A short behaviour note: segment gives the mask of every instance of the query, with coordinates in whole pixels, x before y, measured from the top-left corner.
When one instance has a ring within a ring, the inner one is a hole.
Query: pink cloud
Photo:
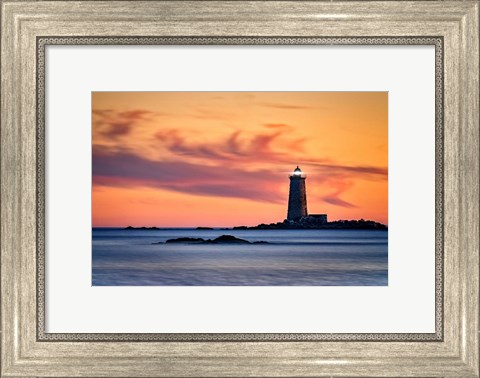
[[[120,112],[109,109],[94,109],[92,112],[92,126],[94,135],[98,133],[105,137],[112,139],[116,139],[122,136],[128,135],[132,130],[134,126],[140,122],[153,119],[156,113],[147,110],[138,109]]]
[[[355,207],[356,205],[341,198],[356,179],[387,180],[388,168],[362,165],[354,166],[338,164],[328,157],[314,159],[304,156],[303,151],[306,140],[302,138],[292,139],[288,125],[278,124],[267,124],[275,125],[253,135],[237,130],[219,140],[204,142],[194,142],[176,129],[167,129],[155,133],[155,140],[159,147],[169,151],[168,160],[157,161],[140,156],[136,152],[117,147],[109,148],[94,146],[93,159],[93,184],[97,186],[138,187],[155,187],[179,192],[199,195],[249,199],[257,201],[277,203],[285,202],[285,192],[288,187],[288,181],[284,173],[298,164],[310,175],[315,178],[315,183],[331,190],[320,198],[325,202],[339,207]],[[134,122],[150,115],[141,112],[123,114],[121,116]],[[108,110],[101,113],[103,118],[112,120]],[[116,134],[128,133],[130,129],[123,130],[120,126]],[[263,162],[264,168],[251,168]]]

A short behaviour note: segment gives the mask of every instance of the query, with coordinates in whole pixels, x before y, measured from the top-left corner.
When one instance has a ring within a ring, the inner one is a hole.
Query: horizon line
[[[98,226],[92,225],[91,228],[123,228],[132,227],[137,228],[146,227],[146,228],[150,227],[154,227],[166,229],[192,228],[210,228],[215,229],[228,228],[226,229],[237,227],[255,227],[261,224],[280,223],[278,222],[272,222],[268,223],[261,223],[253,225],[246,225],[224,226],[208,226],[200,225],[178,226],[167,226],[149,225],[145,225],[135,226],[130,224],[126,225],[118,225]],[[326,222],[329,223],[341,221],[360,221],[362,218],[358,219],[339,219]],[[363,219],[364,221],[369,222],[374,222],[382,224],[388,227],[388,222],[386,223],[370,219]]]

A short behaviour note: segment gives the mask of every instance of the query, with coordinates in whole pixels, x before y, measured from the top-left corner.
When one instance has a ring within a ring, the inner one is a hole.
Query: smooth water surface
[[[111,228],[93,228],[93,261],[92,284],[96,286],[193,286],[333,286],[379,286],[388,284],[388,232],[373,230],[205,230],[183,229],[141,230],[127,230]],[[188,237],[214,238],[226,234],[251,241],[266,241],[271,244],[151,244],[173,238]]]

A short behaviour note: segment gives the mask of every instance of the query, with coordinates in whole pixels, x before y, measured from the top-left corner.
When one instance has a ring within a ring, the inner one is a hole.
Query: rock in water
[[[214,239],[193,238],[189,237],[182,237],[174,239],[168,239],[165,243],[177,243],[198,244],[268,244],[268,242],[264,241],[249,242],[249,241],[229,235],[222,235]],[[160,243],[151,243],[154,244],[162,244]]]
[[[210,242],[218,244],[229,244],[233,243],[240,244],[250,244],[250,242],[246,240],[234,237],[235,236],[229,235],[220,235],[222,236],[216,238],[212,240],[210,240]]]
[[[124,230],[159,230],[159,228],[154,226],[150,227],[137,227],[127,226],[129,227],[125,227]]]

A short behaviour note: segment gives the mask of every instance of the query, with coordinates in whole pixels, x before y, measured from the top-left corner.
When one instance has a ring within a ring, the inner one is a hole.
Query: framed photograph
[[[387,176],[387,118],[388,92],[92,92],[92,99],[92,286],[386,286],[388,282]],[[344,155],[356,158],[352,165],[341,161]],[[323,209],[323,213],[311,211],[315,207]],[[341,220],[357,216],[355,220]]]
[[[1,94],[1,376],[29,377],[316,376],[438,376],[479,377],[479,27],[479,1],[380,2],[222,1],[15,2],[2,0]]]

